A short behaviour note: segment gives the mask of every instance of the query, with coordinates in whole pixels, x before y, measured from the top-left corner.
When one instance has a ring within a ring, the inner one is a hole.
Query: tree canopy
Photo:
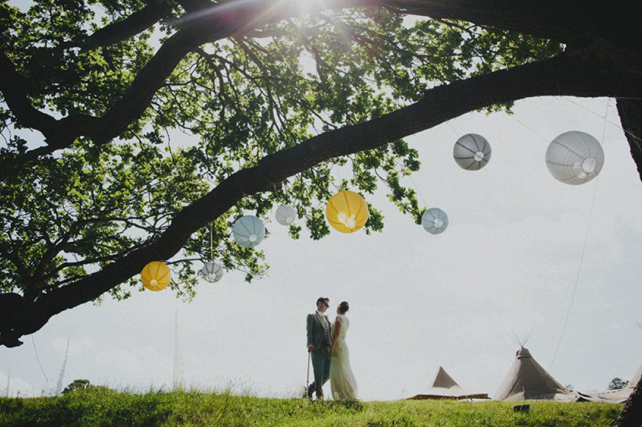
[[[642,39],[637,21],[641,7],[633,2],[553,2],[453,0],[447,4],[430,0],[351,0],[347,1],[233,0],[214,2],[207,0],[33,0],[29,5],[3,1],[0,11],[0,111],[3,141],[0,145],[0,186],[2,229],[0,236],[0,345],[19,346],[21,337],[39,330],[53,315],[109,294],[120,299],[141,288],[137,275],[148,261],[169,260],[175,273],[174,291],[191,298],[195,292],[195,261],[215,257],[228,269],[243,270],[250,281],[268,269],[263,252],[239,247],[231,239],[231,223],[246,211],[263,217],[282,202],[295,206],[313,240],[330,233],[324,217],[324,203],[337,189],[350,188],[367,194],[387,187],[390,201],[416,222],[422,214],[413,190],[403,187],[401,178],[419,170],[418,154],[402,139],[470,111],[508,109],[515,100],[539,95],[614,96],[639,170],[642,160],[638,136],[642,134]],[[385,220],[374,205],[365,232],[381,232]],[[337,182],[333,168],[350,168],[352,177]],[[289,234],[298,239],[303,228],[293,224]]]

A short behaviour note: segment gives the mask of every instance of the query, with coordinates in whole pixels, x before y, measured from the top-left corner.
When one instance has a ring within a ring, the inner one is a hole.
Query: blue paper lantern
[[[438,208],[433,208],[426,210],[422,216],[422,225],[425,230],[432,234],[439,234],[445,231],[449,223],[447,214],[442,210]]]
[[[233,229],[233,236],[235,241],[241,246],[248,248],[252,248],[260,244],[265,236],[265,228],[263,222],[258,217],[251,215],[241,216],[234,224]]]

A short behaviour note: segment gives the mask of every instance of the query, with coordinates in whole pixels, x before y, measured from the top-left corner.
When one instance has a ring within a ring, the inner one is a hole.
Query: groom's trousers
[[[317,398],[323,395],[323,385],[328,381],[330,374],[330,348],[327,346],[320,346],[322,347],[312,352],[311,355],[314,377],[314,382],[309,387],[308,392],[308,396],[311,397],[313,392],[316,392]]]

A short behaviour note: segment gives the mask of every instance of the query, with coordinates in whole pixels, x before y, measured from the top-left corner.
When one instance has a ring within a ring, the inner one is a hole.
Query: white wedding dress
[[[337,322],[341,323],[341,327],[340,336],[336,343],[330,365],[330,374],[331,390],[334,400],[357,400],[357,384],[350,365],[349,354],[349,350],[345,339],[350,323],[346,315],[337,314],[337,319],[332,326],[332,336],[333,338]]]

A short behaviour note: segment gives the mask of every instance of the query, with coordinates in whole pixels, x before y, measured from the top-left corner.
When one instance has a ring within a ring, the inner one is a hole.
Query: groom
[[[330,371],[330,363],[331,325],[329,319],[325,316],[325,312],[329,307],[329,298],[320,297],[317,301],[317,311],[313,314],[308,314],[307,319],[307,340],[308,350],[311,354],[314,376],[314,381],[309,387],[307,391],[307,395],[310,399],[316,390],[317,400],[323,400],[323,392],[322,385],[329,379]]]

